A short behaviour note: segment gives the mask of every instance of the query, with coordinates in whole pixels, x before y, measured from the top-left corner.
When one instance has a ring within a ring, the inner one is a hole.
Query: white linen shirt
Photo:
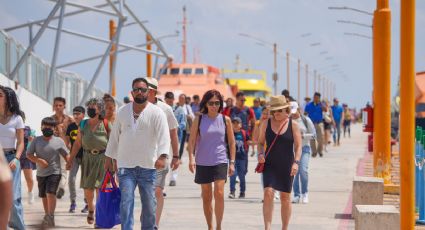
[[[170,139],[169,130],[166,117],[163,111],[158,107],[148,102],[145,108],[136,120],[133,118],[133,103],[130,103],[120,108],[117,114],[117,117],[111,131],[105,155],[117,160],[118,168],[134,168],[138,166],[143,168],[154,169],[155,162],[160,155],[164,154],[169,155],[170,143]]]

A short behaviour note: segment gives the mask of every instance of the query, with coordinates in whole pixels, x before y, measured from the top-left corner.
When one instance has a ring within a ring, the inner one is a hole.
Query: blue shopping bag
[[[116,225],[121,224],[120,217],[120,202],[121,196],[120,189],[117,187],[114,176],[108,171],[106,171],[104,179],[101,188],[99,188],[99,193],[98,198],[96,204],[96,226],[100,228],[112,228]],[[107,185],[110,181],[111,185],[112,183],[112,187],[108,188]]]

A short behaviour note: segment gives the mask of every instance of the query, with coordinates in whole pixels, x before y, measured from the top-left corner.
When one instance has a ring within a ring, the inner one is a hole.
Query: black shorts
[[[57,175],[53,174],[55,175],[51,175],[44,177],[37,176],[38,187],[39,191],[39,197],[44,198],[45,198],[47,193],[55,195],[59,185],[61,178],[61,174]]]
[[[226,180],[227,178],[228,165],[227,163],[223,163],[213,166],[206,166],[196,165],[195,182],[195,183],[200,184],[206,184],[211,183],[217,180]]]

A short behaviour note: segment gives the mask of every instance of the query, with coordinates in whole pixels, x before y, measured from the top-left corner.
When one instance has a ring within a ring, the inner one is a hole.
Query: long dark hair
[[[0,91],[1,89],[4,93],[6,98],[6,106],[5,110],[10,112],[15,115],[23,116],[23,114],[20,108],[19,102],[16,94],[14,90],[8,87],[0,85]]]
[[[214,89],[208,91],[204,94],[200,103],[200,112],[204,114],[206,114],[208,113],[207,102],[212,98],[215,96],[219,99],[220,103],[220,106],[218,112],[220,114],[223,109],[223,97],[220,92]]]

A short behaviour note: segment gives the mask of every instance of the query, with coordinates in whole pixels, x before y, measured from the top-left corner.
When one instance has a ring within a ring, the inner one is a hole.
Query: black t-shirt
[[[74,122],[69,125],[66,132],[66,136],[69,136],[71,144],[72,147],[77,137],[78,133],[78,125]],[[76,157],[78,158],[82,158],[83,150],[81,147]]]

